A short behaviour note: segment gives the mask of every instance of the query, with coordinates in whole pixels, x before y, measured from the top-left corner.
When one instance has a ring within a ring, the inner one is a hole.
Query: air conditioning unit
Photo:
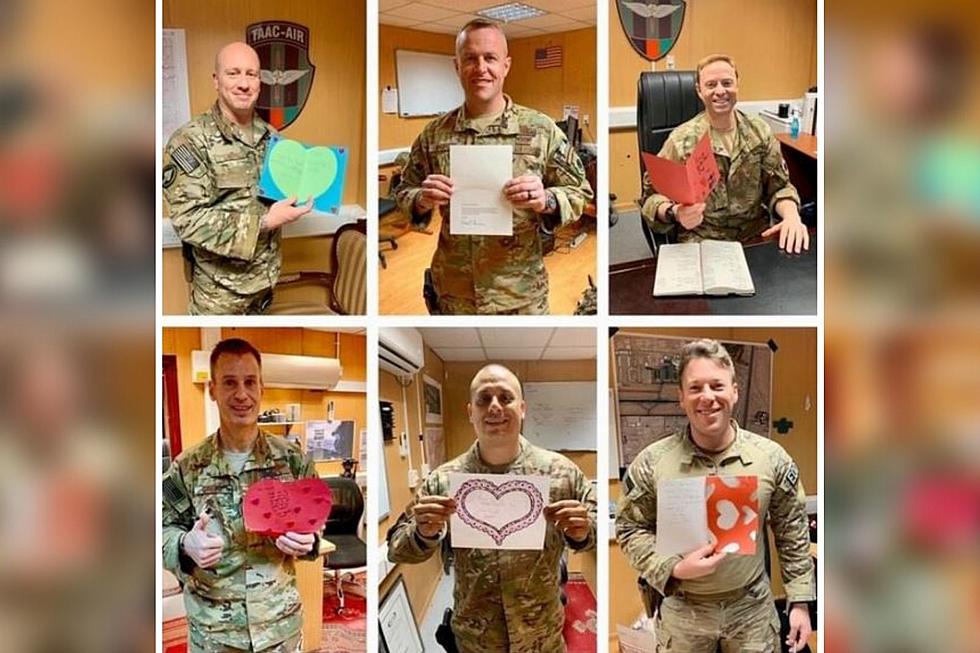
[[[379,364],[382,369],[397,375],[413,375],[421,369],[424,363],[424,349],[422,337],[417,329],[408,327],[386,327],[379,329]]]
[[[264,387],[327,390],[334,388],[339,382],[342,372],[342,368],[338,359],[322,357],[275,354],[262,354],[262,377]],[[194,350],[192,354],[192,378],[195,383],[206,383],[210,378],[209,351]]]

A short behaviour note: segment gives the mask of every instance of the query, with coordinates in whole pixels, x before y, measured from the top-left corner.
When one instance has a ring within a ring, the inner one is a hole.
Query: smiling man
[[[196,117],[175,131],[164,150],[163,165],[163,191],[173,226],[183,244],[185,259],[192,267],[191,295],[189,309],[190,314],[250,314],[263,312],[268,306],[281,269],[280,228],[310,212],[311,205],[294,206],[294,197],[267,206],[259,202],[257,194],[258,180],[272,128],[254,112],[260,89],[260,65],[257,53],[245,43],[236,42],[226,46],[217,54],[212,79],[218,99],[209,111]]]
[[[429,222],[433,210],[439,206],[443,217],[438,244],[431,265],[433,286],[426,299],[430,314],[548,314],[548,284],[539,229],[543,225],[550,228],[578,219],[592,196],[581,160],[550,117],[514,103],[502,90],[511,65],[506,38],[499,23],[477,18],[461,28],[456,40],[455,66],[465,97],[464,104],[428,124],[416,139],[395,194],[400,211],[419,223]],[[513,146],[513,176],[500,190],[513,207],[513,236],[450,235],[449,210],[454,188],[450,167],[450,146],[456,144]]]
[[[684,556],[656,554],[657,483],[666,480],[687,477],[757,475],[759,510],[763,534],[766,522],[771,527],[780,561],[789,614],[790,631],[786,642],[792,652],[802,649],[811,631],[807,602],[815,599],[814,571],[810,555],[805,497],[797,466],[778,443],[740,428],[731,416],[739,397],[732,359],[716,340],[698,340],[682,347],[679,365],[679,401],[690,423],[687,429],[650,444],[635,458],[624,476],[616,523],[617,540],[630,563],[647,583],[665,598],[659,606],[658,639],[673,650],[695,653],[722,651],[780,651],[780,624],[765,568],[764,547],[758,545],[755,555],[730,555],[716,550],[710,542]]]
[[[654,230],[661,231],[664,224],[676,224],[680,242],[709,239],[746,241],[758,236],[777,236],[780,248],[796,254],[809,247],[809,234],[799,215],[800,198],[789,179],[789,173],[778,143],[765,121],[736,109],[738,94],[738,73],[734,60],[726,55],[715,54],[702,59],[697,65],[697,93],[706,109],[687,122],[675,128],[659,152],[659,156],[683,163],[706,132],[710,134],[710,139],[721,177],[704,204],[681,205],[656,192],[645,171],[643,176],[642,215]],[[770,218],[779,220],[770,228]]]
[[[220,430],[179,455],[163,478],[163,566],[176,575],[183,586],[189,632],[188,650],[192,653],[231,653],[235,651],[278,653],[298,653],[301,649],[301,604],[295,580],[294,558],[315,558],[319,549],[316,535],[289,532],[274,538],[249,532],[244,529],[242,499],[251,484],[267,477],[285,481],[317,476],[313,465],[299,449],[282,438],[259,430],[257,421],[262,400],[261,355],[249,342],[239,339],[226,339],[215,345],[210,358],[211,379],[208,385],[209,396],[218,406]]]
[[[412,503],[388,533],[389,557],[394,562],[418,563],[429,559],[440,547],[440,540],[450,535],[447,524],[457,505],[449,495],[449,472],[493,474],[524,474],[550,477],[550,504],[543,510],[548,523],[543,550],[506,550],[454,549],[454,611],[451,626],[460,653],[504,653],[522,651],[564,652],[562,633],[564,617],[559,584],[560,560],[566,548],[579,552],[595,547],[597,506],[594,489],[577,466],[562,455],[532,445],[520,434],[526,409],[519,380],[509,369],[500,365],[487,365],[478,372],[471,383],[467,411],[477,439],[465,454],[439,467],[424,481]]]

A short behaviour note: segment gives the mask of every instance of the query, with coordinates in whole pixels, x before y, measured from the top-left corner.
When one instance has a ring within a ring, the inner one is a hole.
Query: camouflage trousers
[[[244,649],[229,646],[212,641],[193,628],[189,628],[188,653],[302,653],[302,632],[298,633],[282,642],[269,647],[258,650],[251,647]]]
[[[767,576],[763,574],[747,588],[720,598],[698,597],[677,593],[665,598],[661,604],[657,621],[657,652],[714,653],[719,650],[723,653],[779,653],[781,649],[779,641],[780,624]]]
[[[191,296],[188,311],[190,315],[238,315],[261,314],[267,309],[272,300],[273,291],[271,287],[254,294],[240,294],[217,285],[204,277],[195,277],[191,289]]]
[[[483,314],[506,315],[548,315],[550,312],[548,296],[544,295],[540,298],[520,307],[501,311],[483,312],[479,311],[475,300],[466,298],[446,297],[439,297],[439,315],[470,315]]]

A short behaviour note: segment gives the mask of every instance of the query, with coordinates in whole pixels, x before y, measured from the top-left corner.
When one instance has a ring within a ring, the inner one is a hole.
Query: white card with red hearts
[[[659,482],[657,486],[657,531],[656,552],[661,555],[686,554],[710,542],[715,543],[715,550],[737,555],[755,555],[759,529],[758,476],[714,476],[671,479]]]
[[[547,524],[544,515],[544,508],[549,502],[550,479],[546,476],[499,474],[449,473],[450,495],[456,502],[456,511],[449,522],[453,548],[505,549],[510,550],[539,550],[543,548]]]

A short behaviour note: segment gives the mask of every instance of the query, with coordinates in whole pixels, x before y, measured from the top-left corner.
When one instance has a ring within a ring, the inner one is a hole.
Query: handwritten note
[[[657,489],[657,553],[663,555],[686,554],[709,542],[714,542],[716,550],[738,555],[751,555],[755,554],[759,528],[758,477],[754,476],[709,476],[674,479],[659,482]]]
[[[704,477],[695,477],[666,480],[659,482],[657,488],[657,529],[656,552],[661,555],[684,554],[704,545],[710,540],[708,532]]]
[[[347,158],[347,149],[342,147],[311,146],[275,135],[270,139],[259,183],[259,191],[262,196],[276,201],[289,197],[296,197],[298,202],[304,202],[312,196],[314,200],[314,209],[321,212],[337,212],[341,203]]]
[[[449,473],[450,495],[456,500],[457,508],[450,521],[451,540],[454,548],[506,549],[513,550],[539,550],[543,548],[546,525],[542,510],[549,501],[549,477],[525,475]]]
[[[704,201],[720,178],[720,174],[711,146],[710,136],[707,131],[699,141],[684,164],[645,152],[641,153],[645,167],[655,189],[672,200],[684,204],[696,204]]]
[[[454,187],[450,208],[450,233],[456,235],[488,235],[509,236],[513,234],[513,208],[503,195],[503,186],[512,176],[513,147],[509,145],[451,145],[450,150],[450,166]]]
[[[267,478],[250,485],[243,500],[243,509],[246,531],[277,537],[285,532],[314,533],[322,529],[326,522],[330,512],[332,503],[330,488],[319,478],[304,479],[296,481],[282,482],[275,479]]]

